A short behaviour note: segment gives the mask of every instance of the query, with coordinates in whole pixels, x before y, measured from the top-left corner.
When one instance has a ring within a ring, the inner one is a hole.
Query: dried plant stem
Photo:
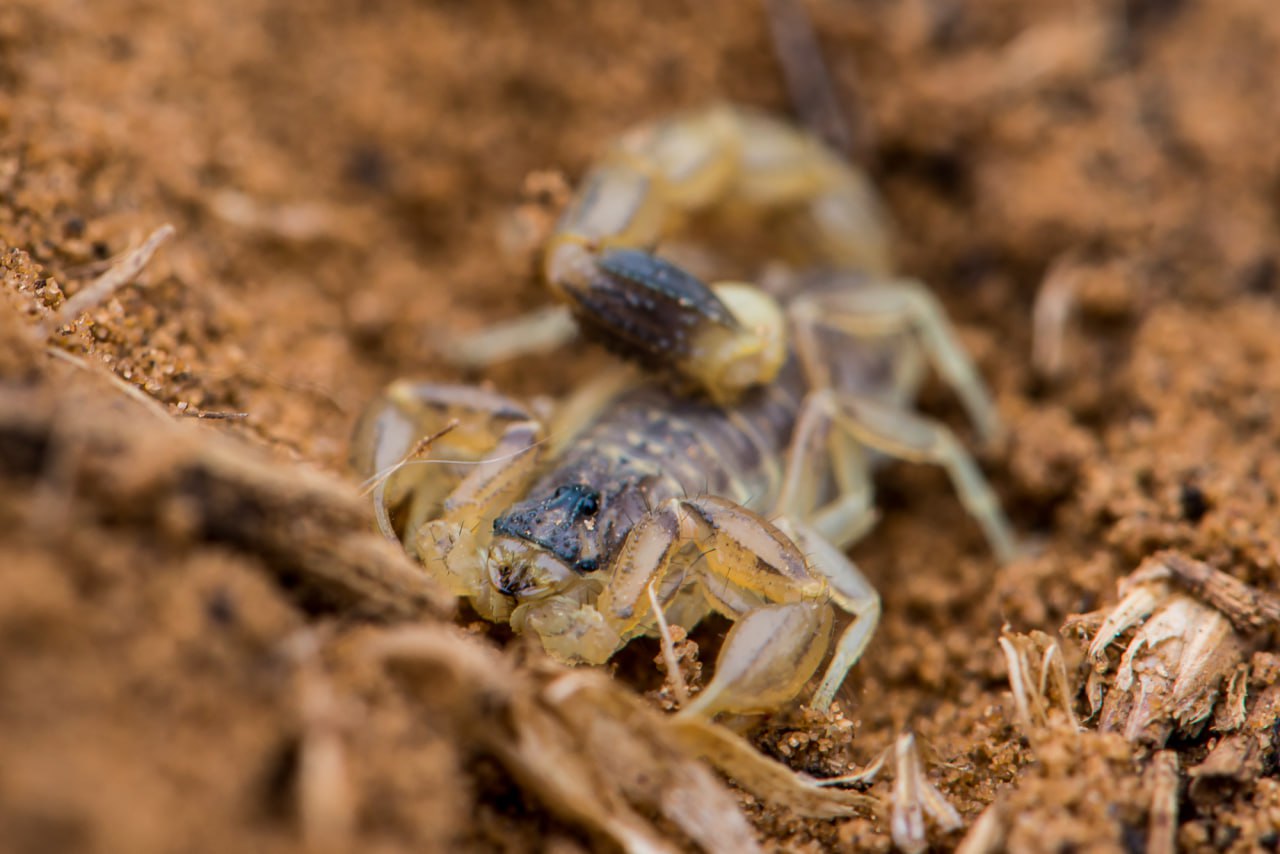
[[[85,288],[66,301],[60,310],[42,325],[42,334],[47,337],[60,327],[72,322],[85,312],[101,304],[120,288],[134,280],[149,262],[159,247],[177,232],[171,224],[166,224],[155,230],[137,249],[128,253]]]

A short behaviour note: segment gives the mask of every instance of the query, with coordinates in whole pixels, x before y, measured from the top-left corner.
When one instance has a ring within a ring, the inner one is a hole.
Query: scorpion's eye
[[[599,504],[598,497],[593,494],[589,494],[581,499],[576,507],[580,515],[593,516],[599,511]]]
[[[596,571],[598,568],[598,561],[594,558],[585,558],[578,561],[575,565],[576,570],[583,573],[588,573]]]

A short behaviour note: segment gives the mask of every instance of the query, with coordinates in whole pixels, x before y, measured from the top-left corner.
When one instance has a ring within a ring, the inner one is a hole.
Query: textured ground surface
[[[297,850],[303,843],[296,798],[318,683],[340,709],[337,740],[347,747],[355,839],[364,850],[578,850],[592,842],[509,783],[434,698],[433,712],[356,653],[362,635],[389,621],[447,619],[448,605],[395,574],[402,566],[362,535],[365,519],[341,479],[350,423],[379,386],[399,374],[461,379],[434,355],[442,334],[481,328],[544,300],[524,258],[496,250],[531,173],[557,172],[574,181],[605,142],[634,122],[720,96],[784,111],[789,107],[763,17],[754,5],[731,2],[578,3],[228,0],[221,2],[10,0],[0,7],[0,553],[0,842],[6,850]],[[1045,737],[1033,751],[1014,724],[999,630],[1055,632],[1067,616],[1114,603],[1117,582],[1154,549],[1176,547],[1264,590],[1280,591],[1280,338],[1280,77],[1280,16],[1271,0],[1139,0],[1059,4],[823,1],[810,6],[841,97],[863,130],[862,157],[898,220],[902,268],[932,283],[995,391],[1010,437],[982,462],[1036,554],[998,568],[937,471],[896,465],[878,476],[885,521],[854,553],[884,594],[884,623],[844,691],[844,721],[776,723],[757,738],[766,750],[820,775],[870,760],[908,723],[931,748],[931,776],[969,822],[999,795],[1005,799],[1008,850],[1144,850],[1151,797],[1147,759],[1117,736]],[[1249,851],[1279,844],[1280,774],[1273,744],[1248,775],[1181,785],[1180,841],[1192,849]],[[177,230],[136,282],[48,342],[81,365],[47,354],[38,326],[50,311],[164,222]],[[842,842],[884,851],[889,835],[879,820],[805,821],[757,804],[747,808],[762,842],[788,850],[821,850]],[[516,395],[560,394],[590,375],[599,357],[579,349],[474,376]],[[1032,312],[1043,283],[1067,280],[1077,297],[1056,376],[1033,368]],[[392,574],[354,593],[321,577],[343,560]],[[276,476],[246,474],[219,455],[227,437],[256,447]],[[1185,770],[1203,759],[1218,737],[1209,731],[1175,742]],[[931,385],[922,406],[965,430],[951,396]],[[123,393],[110,376],[137,388],[180,422],[176,427]],[[1255,661],[1255,694],[1277,670]]]

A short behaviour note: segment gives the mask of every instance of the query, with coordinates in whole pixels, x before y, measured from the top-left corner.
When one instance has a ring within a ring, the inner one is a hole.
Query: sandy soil
[[[360,641],[390,625],[451,620],[452,606],[376,539],[344,465],[347,436],[362,405],[396,375],[484,381],[515,395],[559,395],[590,376],[600,357],[582,348],[465,377],[438,358],[438,342],[545,302],[525,256],[497,249],[514,210],[548,172],[574,181],[607,140],[642,119],[723,97],[786,112],[785,90],[760,9],[747,3],[370,2],[11,0],[0,6],[0,512],[0,846],[10,851],[323,849],[307,828],[306,776],[317,730],[344,756],[349,837],[362,850],[580,850],[603,845],[513,783],[457,720],[360,656]],[[885,521],[853,554],[884,594],[883,626],[844,690],[842,719],[776,719],[755,737],[763,750],[821,776],[870,760],[909,724],[929,747],[931,777],[969,823],[995,800],[1006,851],[1135,851],[1154,846],[1150,751],[1109,733],[1027,735],[1015,724],[1000,630],[1056,632],[1068,616],[1113,605],[1118,581],[1155,550],[1175,547],[1265,591],[1280,592],[1279,382],[1280,14],[1271,0],[822,3],[809,4],[840,95],[862,132],[861,157],[897,219],[902,269],[932,283],[996,394],[1010,437],[981,460],[1034,554],[998,567],[938,471],[896,464],[877,477]],[[1258,756],[1245,773],[1199,777],[1190,773],[1225,737],[1211,728],[1173,739],[1181,769],[1177,839],[1188,850],[1273,851],[1280,843],[1280,762],[1272,720],[1256,721]],[[808,820],[750,801],[745,808],[761,842],[778,850],[889,849],[883,819]],[[163,223],[177,230],[139,277],[83,319],[45,333],[55,310]],[[1057,369],[1033,362],[1033,308],[1049,284],[1076,294]],[[1249,635],[1251,712],[1275,678],[1274,630]],[[950,395],[931,384],[921,404],[971,438]],[[1079,643],[1066,642],[1074,685],[1083,686]],[[657,653],[651,646],[622,661],[625,674]],[[535,657],[515,641],[512,667]],[[933,837],[947,851],[964,831]]]

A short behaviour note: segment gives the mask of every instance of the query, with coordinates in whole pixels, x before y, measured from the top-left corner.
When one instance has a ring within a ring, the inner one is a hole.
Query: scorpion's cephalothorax
[[[557,485],[532,490],[530,496],[493,521],[493,539],[488,556],[490,581],[501,593],[523,599],[558,590],[608,565],[636,519],[648,509],[654,478],[651,472],[602,470],[598,457],[595,465],[565,472]],[[632,468],[623,462],[622,469]]]
[[[578,573],[594,572],[599,566],[601,557],[597,524],[601,500],[599,491],[586,484],[569,484],[558,487],[550,496],[523,502],[494,521],[495,538],[512,538],[526,541],[551,554]]]
[[[499,595],[522,602],[561,592],[612,564],[635,523],[652,509],[673,498],[710,492],[771,495],[774,477],[769,474],[758,445],[780,444],[790,423],[797,395],[783,382],[734,409],[736,420],[730,421],[723,409],[707,402],[673,401],[660,389],[638,389],[617,402],[611,415],[589,427],[557,466],[547,471],[524,499],[495,520],[486,558],[488,581]],[[794,369],[784,372],[794,382]]]

